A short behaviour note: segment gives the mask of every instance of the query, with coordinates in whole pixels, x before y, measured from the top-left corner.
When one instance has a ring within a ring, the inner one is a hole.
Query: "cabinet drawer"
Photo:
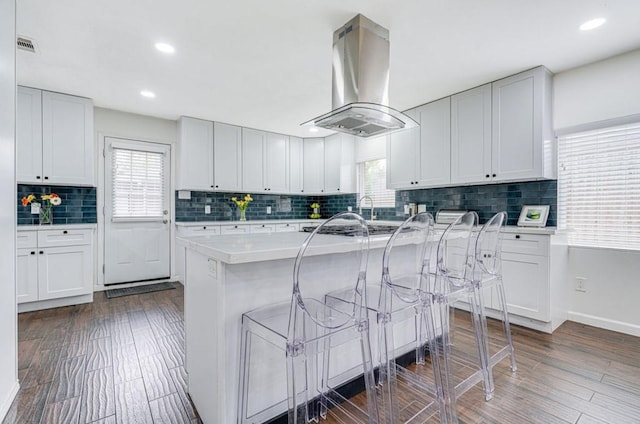
[[[251,233],[267,233],[274,232],[276,227],[272,224],[257,224],[255,225],[251,225]]]
[[[290,223],[286,223],[284,224],[276,224],[275,229],[276,232],[295,232],[299,231],[299,226],[298,224]]]
[[[250,232],[250,226],[248,225],[222,225],[221,228],[221,233],[222,235],[233,234],[245,234]]]
[[[33,248],[37,247],[38,238],[37,231],[17,231],[16,242],[16,249],[25,248]]]
[[[40,248],[64,246],[87,245],[92,243],[92,238],[93,230],[89,229],[75,230],[73,229],[61,230],[38,230],[38,247]]]
[[[180,236],[215,235],[220,235],[220,225],[204,225],[201,226],[177,227],[177,234]]]
[[[543,235],[537,235],[513,233],[503,233],[502,252],[516,253],[521,254],[527,254],[541,256],[549,256],[549,236]]]

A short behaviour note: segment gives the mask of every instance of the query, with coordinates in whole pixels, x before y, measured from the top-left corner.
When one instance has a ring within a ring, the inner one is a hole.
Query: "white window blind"
[[[165,204],[163,185],[164,163],[163,153],[114,148],[112,152],[112,208],[113,218],[162,218]]]
[[[569,229],[569,243],[575,245],[640,250],[640,123],[636,123],[562,136],[559,141],[558,218],[560,227]]]
[[[386,159],[380,159],[368,161],[358,163],[358,191],[360,197],[366,195],[372,198],[375,208],[384,207],[395,207],[395,191],[386,189]],[[367,208],[370,202],[363,202]]]

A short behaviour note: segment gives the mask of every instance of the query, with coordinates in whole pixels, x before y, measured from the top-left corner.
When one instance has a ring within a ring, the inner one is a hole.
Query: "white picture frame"
[[[522,209],[518,221],[517,226],[538,227],[545,227],[546,225],[550,207],[549,205],[526,205],[522,207]]]

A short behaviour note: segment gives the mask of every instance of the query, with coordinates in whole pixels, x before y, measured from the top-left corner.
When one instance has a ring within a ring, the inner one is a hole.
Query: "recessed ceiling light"
[[[602,18],[597,18],[588,21],[580,25],[579,29],[583,31],[586,31],[594,29],[599,27],[603,25],[606,21],[606,19]]]
[[[142,90],[141,92],[140,90],[140,95],[142,95],[144,97],[150,98],[154,98],[156,97],[155,93],[147,90]]]
[[[155,48],[161,52],[168,54],[172,54],[175,52],[175,48],[171,45],[166,43],[163,43],[159,42],[155,44]]]
[[[319,131],[319,129],[315,127],[311,127],[310,129],[309,127],[309,132],[315,133]]]

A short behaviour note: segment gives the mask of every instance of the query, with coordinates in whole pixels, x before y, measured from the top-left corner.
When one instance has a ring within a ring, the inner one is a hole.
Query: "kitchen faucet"
[[[371,221],[375,220],[374,208],[374,204],[372,199],[370,196],[366,195],[360,198],[358,202],[359,206],[359,214],[362,215],[362,201],[366,199],[370,200],[371,214]]]

